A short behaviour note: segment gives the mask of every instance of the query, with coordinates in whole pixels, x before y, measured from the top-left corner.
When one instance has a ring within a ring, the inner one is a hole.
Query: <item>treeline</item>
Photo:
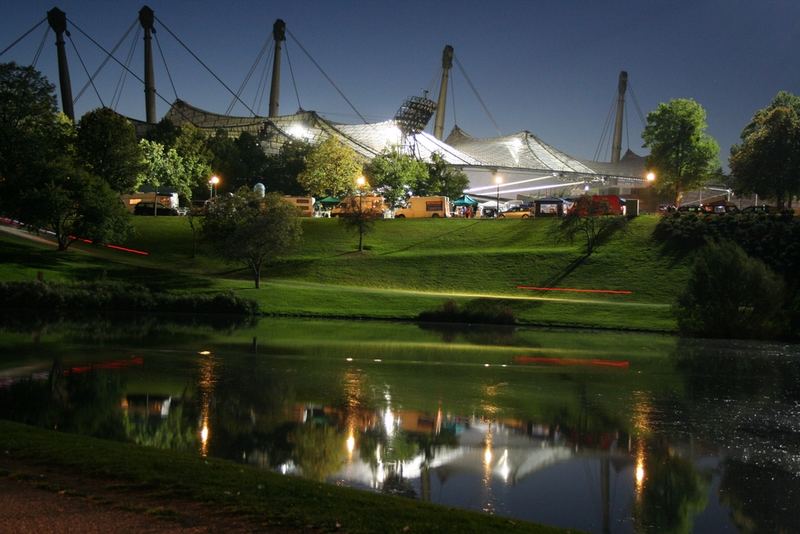
[[[679,253],[695,251],[697,256],[686,287],[678,298],[674,309],[680,333],[695,336],[735,338],[773,338],[800,339],[800,248],[800,222],[790,211],[779,215],[757,214],[729,214],[714,216],[679,214],[664,217],[654,229],[654,237],[665,243],[668,249]]]

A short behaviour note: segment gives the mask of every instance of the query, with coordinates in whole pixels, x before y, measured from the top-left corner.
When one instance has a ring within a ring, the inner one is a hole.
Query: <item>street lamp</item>
[[[219,177],[215,175],[214,175],[210,178],[209,182],[210,194],[210,198],[213,198],[215,195],[215,190],[220,181]]]
[[[495,173],[495,182],[497,186],[496,191],[496,207],[495,218],[499,217],[500,212],[499,207],[499,198],[500,186],[502,182],[503,181],[501,176],[500,175]]]
[[[655,181],[656,177],[655,173],[651,171],[646,174],[646,180],[647,182],[651,182]]]

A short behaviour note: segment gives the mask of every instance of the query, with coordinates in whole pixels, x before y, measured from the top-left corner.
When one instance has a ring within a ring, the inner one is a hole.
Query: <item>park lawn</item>
[[[0,446],[5,451],[6,461],[21,461],[107,480],[117,480],[151,489],[153,494],[168,499],[171,495],[214,506],[220,514],[246,517],[276,529],[282,528],[353,532],[530,532],[534,533],[563,532],[559,529],[467,511],[456,510],[410,499],[382,495],[288,477],[227,461],[196,456],[44,430],[0,420]]]
[[[304,219],[304,241],[295,251],[262,272],[262,290],[254,290],[250,272],[237,264],[228,264],[211,255],[206,245],[201,245],[193,258],[191,230],[185,218],[134,217],[135,235],[124,245],[151,253],[148,257],[74,244],[75,250],[65,255],[3,235],[0,240],[6,260],[0,267],[0,280],[33,279],[40,270],[51,280],[79,280],[103,277],[126,280],[178,291],[207,292],[230,290],[259,302],[262,313],[338,317],[412,318],[451,299],[472,306],[485,306],[487,301],[503,301],[524,323],[670,331],[676,328],[669,307],[687,280],[690,258],[667,256],[650,236],[658,218],[645,216],[632,220],[626,232],[617,234],[588,258],[581,253],[580,244],[557,241],[553,220],[468,220],[460,219],[380,220],[366,239],[368,250],[361,254],[354,250],[358,238],[333,219]],[[528,291],[517,286],[629,290],[629,295]]]

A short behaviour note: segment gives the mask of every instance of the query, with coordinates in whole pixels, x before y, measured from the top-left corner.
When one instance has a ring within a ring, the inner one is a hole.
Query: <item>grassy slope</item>
[[[649,237],[656,220],[649,216],[633,220],[627,233],[619,235],[583,262],[579,244],[557,243],[552,235],[552,220],[521,221],[427,220],[380,221],[365,242],[370,249],[361,255],[353,251],[356,239],[333,220],[304,220],[304,243],[295,253],[266,271],[262,291],[252,290],[248,272],[209,256],[203,248],[197,259],[191,259],[191,234],[184,218],[134,218],[137,233],[126,245],[152,252],[147,258],[102,250],[90,257],[77,253],[61,255],[4,237],[0,242],[4,256],[11,259],[0,267],[0,280],[31,278],[36,270],[44,270],[51,279],[87,278],[105,271],[109,277],[121,277],[168,287],[196,291],[230,289],[257,300],[265,313],[412,318],[421,310],[434,308],[449,297],[466,303],[484,298],[505,300],[524,322],[667,330],[675,328],[668,307],[687,276],[687,260],[665,257]],[[630,296],[529,292],[516,289],[517,285],[634,290]]]
[[[362,532],[563,532],[562,530],[465,511],[461,511],[403,498],[383,496],[367,492],[291,478],[222,460],[197,458],[193,455],[176,453],[43,430],[0,420],[0,444],[8,459],[18,458],[77,471],[84,475],[120,479],[157,488],[160,496],[168,498],[170,494],[211,504],[221,513],[243,514],[276,528],[312,529],[326,531]]]

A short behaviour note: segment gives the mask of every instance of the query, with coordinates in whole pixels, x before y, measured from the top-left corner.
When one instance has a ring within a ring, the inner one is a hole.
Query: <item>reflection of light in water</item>
[[[202,350],[204,351],[200,351],[198,354],[206,356],[211,354],[211,352],[207,350]]]
[[[646,474],[645,469],[645,456],[643,443],[639,442],[637,448],[635,472],[635,489],[637,496],[641,494],[644,484]]]
[[[510,473],[510,467],[508,461],[508,449],[505,449],[501,458],[499,461],[499,470],[500,474],[503,478],[504,482],[508,482],[508,477]]]
[[[489,423],[485,437],[485,448],[483,456],[483,473],[482,482],[485,492],[485,504],[482,509],[485,513],[493,513],[494,509],[491,487],[492,471],[491,464],[493,455],[492,452],[493,437],[492,432],[493,427],[491,422]]]
[[[347,356],[346,361],[351,362],[353,361],[353,358],[352,357],[348,357]]]
[[[213,357],[200,359],[200,371],[198,384],[200,392],[200,451],[201,456],[207,456],[210,433],[209,420],[210,422],[210,409],[216,382],[216,373],[215,369],[216,363]]]
[[[391,408],[387,407],[384,413],[383,420],[384,426],[387,436],[391,437],[394,433],[396,421],[394,415],[391,410]]]
[[[352,457],[355,447],[355,439],[351,429],[351,434],[347,437],[346,441],[346,445],[350,461],[351,459],[352,461]]]

